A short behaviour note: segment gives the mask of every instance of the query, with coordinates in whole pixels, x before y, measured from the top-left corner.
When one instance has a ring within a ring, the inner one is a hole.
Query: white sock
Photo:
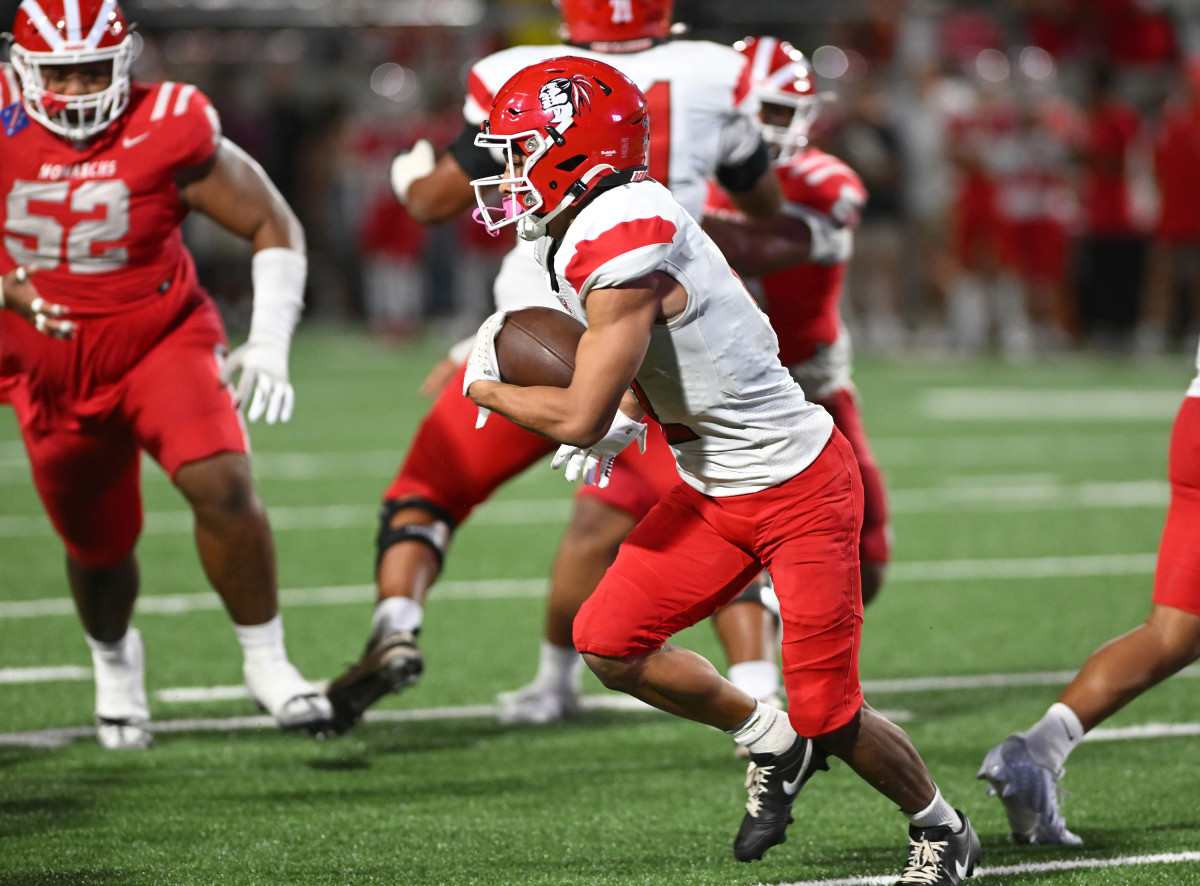
[[[423,606],[412,598],[401,596],[397,597],[388,597],[378,602],[372,619],[372,633],[376,636],[382,633],[415,632],[421,627],[423,615]]]
[[[765,700],[773,696],[778,696],[780,683],[778,669],[773,662],[764,660],[754,660],[731,665],[728,671],[728,680],[737,687],[758,700]]]
[[[788,750],[795,742],[797,734],[792,728],[786,714],[775,707],[757,701],[755,709],[749,718],[733,730],[727,730],[737,744],[744,746],[753,754],[769,753],[780,754]]]
[[[127,645],[130,634],[128,630],[118,641],[108,642],[100,641],[95,639],[85,632],[85,638],[92,651],[94,662],[98,660],[107,664],[121,665],[125,663]]]
[[[916,814],[907,815],[910,822],[918,828],[926,828],[948,826],[955,832],[961,829],[962,823],[959,815],[942,796],[940,790],[935,786],[935,796],[929,805]]]
[[[561,647],[543,639],[540,648],[538,669],[534,682],[538,684],[560,686],[569,689],[577,690],[580,685],[583,666],[583,659],[574,647]]]
[[[277,613],[275,617],[263,624],[248,626],[234,624],[235,632],[243,651],[244,662],[247,666],[264,665],[287,660],[281,614]]]
[[[1066,705],[1056,701],[1036,724],[1023,734],[1030,754],[1036,762],[1051,769],[1056,773],[1060,773],[1069,754],[1080,742],[1084,735],[1084,730],[1078,716]]]

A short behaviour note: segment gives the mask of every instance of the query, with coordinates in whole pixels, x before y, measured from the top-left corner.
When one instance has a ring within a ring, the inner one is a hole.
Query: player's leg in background
[[[540,647],[538,668],[533,681],[520,689],[499,696],[498,719],[507,724],[543,724],[575,715],[579,711],[583,662],[573,643],[572,632],[575,616],[614,560],[620,545],[638,521],[623,509],[591,496],[576,497],[570,521],[561,541],[552,566],[543,637]]]
[[[333,713],[325,697],[295,669],[287,656],[278,598],[275,548],[266,510],[253,481],[244,428],[220,379],[214,352],[215,307],[204,307],[192,313],[167,337],[158,344],[126,375],[120,410],[138,443],[160,464],[193,510],[195,543],[204,572],[228,612],[243,653],[243,677],[251,697],[271,714],[282,729],[318,734],[328,731]]]
[[[377,599],[366,647],[358,662],[331,683],[328,690],[338,732],[352,728],[370,706],[387,694],[415,684],[425,665],[416,641],[423,623],[424,603],[440,573],[455,529],[498,487],[554,450],[556,445],[494,414],[482,428],[475,429],[477,408],[461,394],[464,365],[442,389],[420,425],[395,479],[385,492],[377,541]]]
[[[138,450],[130,435],[116,423],[109,423],[92,433],[60,432],[25,436],[35,485],[53,525],[65,544],[68,582],[91,651],[95,684],[95,712],[98,739],[105,748],[128,750],[145,748],[151,744],[150,719],[144,673],[144,652],[141,636],[130,624],[139,590],[139,574],[134,548],[142,526]]]
[[[645,453],[631,446],[618,456],[607,487],[581,485],[576,495],[571,520],[560,543],[551,572],[545,624],[536,676],[530,684],[499,696],[498,719],[509,724],[544,724],[578,712],[583,663],[572,642],[573,619],[614,560],[625,537],[666,491],[679,482],[674,457],[656,425],[650,425]]]
[[[831,415],[835,425],[851,445],[858,463],[864,490],[863,526],[859,550],[863,605],[867,605],[876,598],[882,587],[890,559],[892,532],[888,508],[885,477],[871,450],[862,417],[857,391],[852,383],[817,400]]]
[[[1016,842],[1079,845],[1083,840],[1068,830],[1059,808],[1057,782],[1063,777],[1065,761],[1087,732],[1158,683],[1200,658],[1200,554],[1196,527],[1200,525],[1200,398],[1186,397],[1172,428],[1169,464],[1171,496],[1158,556],[1151,613],[1143,624],[1101,646],[1090,657],[1043,717],[1027,731],[1013,734],[989,750],[977,775],[989,783],[989,794],[1001,797]]]

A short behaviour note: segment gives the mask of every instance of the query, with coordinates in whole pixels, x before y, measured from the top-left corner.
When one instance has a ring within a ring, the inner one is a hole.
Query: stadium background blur
[[[859,352],[1001,353],[1017,360],[1075,347],[1140,354],[1192,349],[1200,313],[1185,284],[1200,268],[1200,5],[1182,0],[1022,0],[1018,2],[953,2],[949,0],[863,0],[834,4],[805,0],[677,0],[675,17],[696,37],[728,43],[751,34],[772,34],[791,41],[812,59],[823,88],[837,93],[814,132],[814,140],[855,167],[871,192],[843,304]],[[508,239],[490,240],[466,218],[427,230],[415,224],[390,194],[385,176],[389,157],[425,136],[442,150],[459,129],[465,73],[473,60],[510,44],[557,42],[558,13],[549,0],[255,0],[124,0],[144,42],[134,76],[191,82],[206,91],[221,114],[226,134],[260,161],[303,219],[311,255],[307,321],[360,322],[381,336],[402,340],[424,333],[461,336],[490,311],[490,278]],[[184,228],[205,282],[222,306],[234,336],[243,331],[250,303],[242,244],[196,218]],[[3,0],[3,17],[10,23],[18,0]]]

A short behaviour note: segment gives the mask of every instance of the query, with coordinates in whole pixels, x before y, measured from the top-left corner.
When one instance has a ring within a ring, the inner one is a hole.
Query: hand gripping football
[[[502,381],[521,386],[539,386],[568,387],[573,379],[576,348],[585,328],[581,322],[563,311],[547,307],[530,307],[508,312],[495,341],[495,351]]]

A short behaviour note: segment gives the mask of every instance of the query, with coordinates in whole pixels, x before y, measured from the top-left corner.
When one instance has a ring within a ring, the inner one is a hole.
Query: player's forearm
[[[736,272],[743,277],[756,277],[808,261],[811,237],[809,229],[803,224],[782,216],[770,224],[741,222],[713,216],[704,216],[703,223],[704,231],[712,238]]]
[[[580,398],[571,394],[570,389],[540,386],[525,387],[477,380],[470,388],[469,395],[475,404],[504,416],[517,425],[561,444],[583,447],[590,446],[602,438],[610,425],[616,404],[610,409],[606,404],[581,402]]]

